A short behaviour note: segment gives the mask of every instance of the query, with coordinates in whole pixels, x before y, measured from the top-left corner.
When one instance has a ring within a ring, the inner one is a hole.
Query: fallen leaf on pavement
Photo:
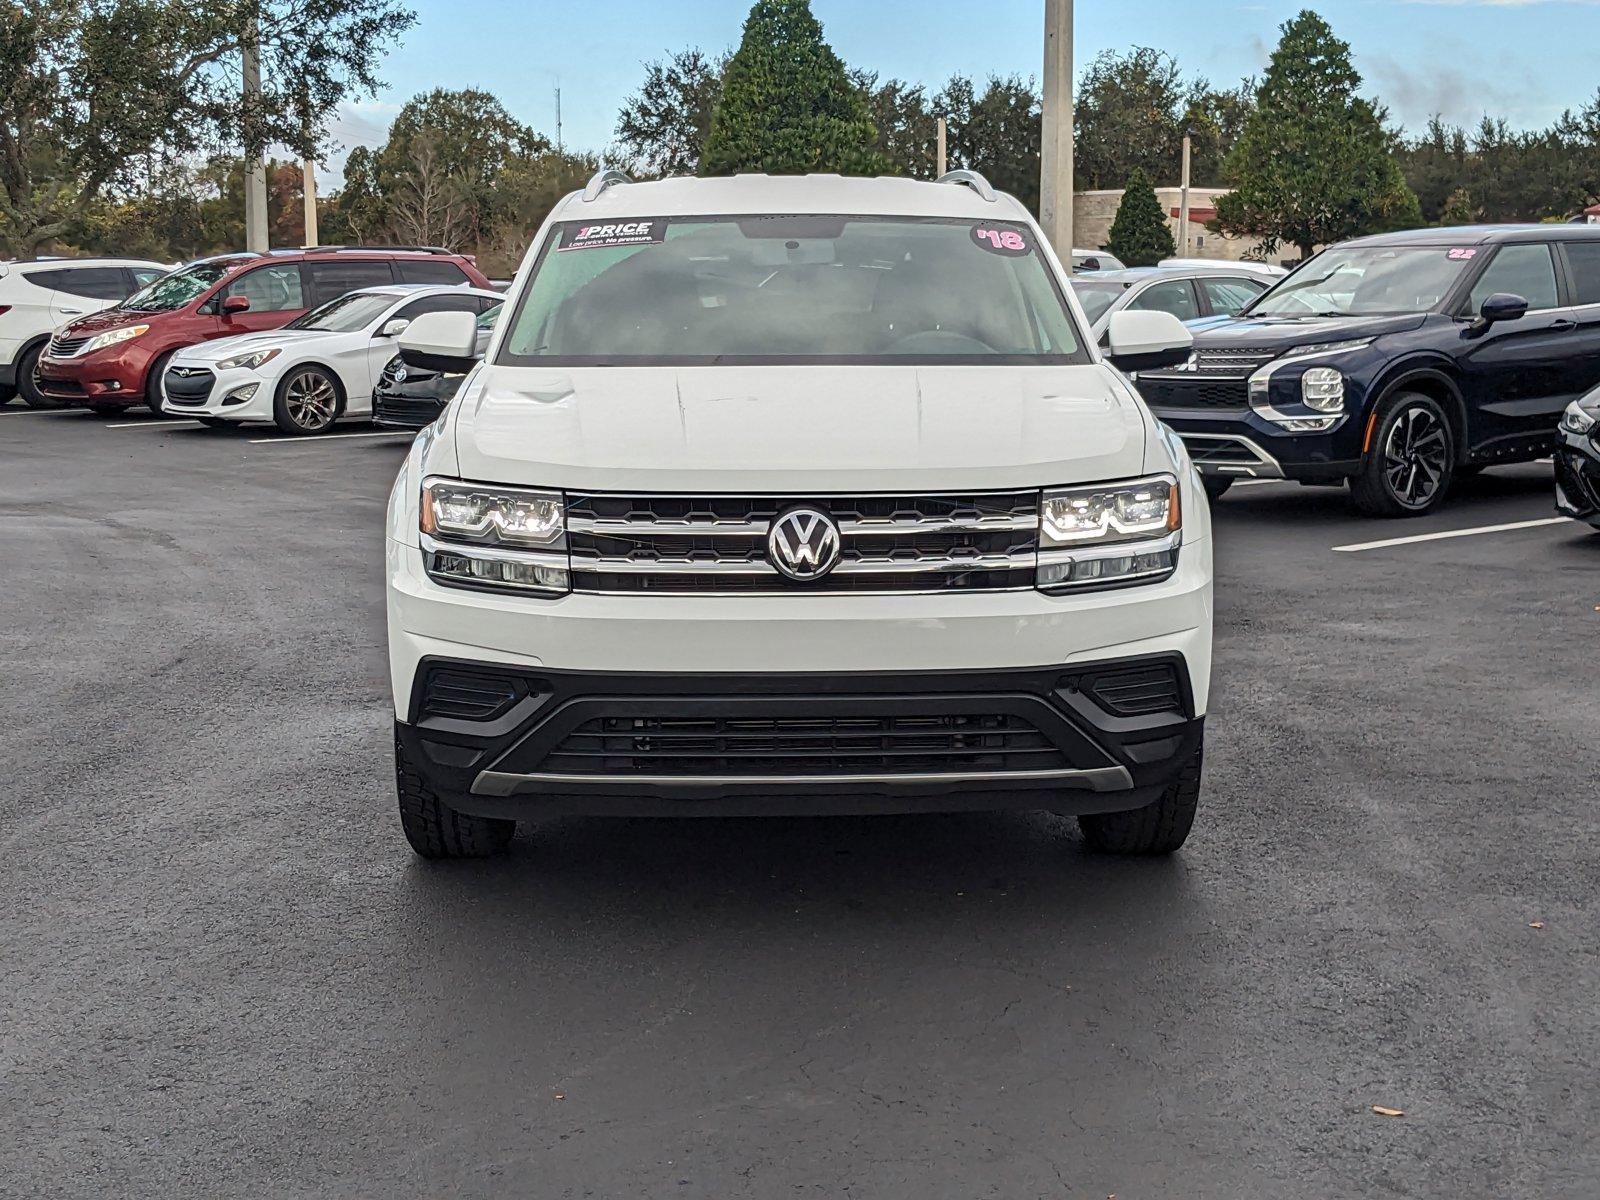
[[[1545,926],[1545,922],[1540,921],[1529,922],[1529,927],[1533,929],[1543,929]]]
[[[1372,1110],[1375,1114],[1386,1117],[1399,1117],[1404,1115],[1403,1110],[1377,1105],[1372,1105]]]

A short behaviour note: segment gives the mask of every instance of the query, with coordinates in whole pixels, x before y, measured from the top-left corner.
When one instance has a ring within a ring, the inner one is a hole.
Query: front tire
[[[1090,848],[1102,853],[1152,856],[1172,853],[1183,845],[1192,827],[1197,808],[1202,776],[1203,748],[1197,748],[1188,764],[1155,802],[1142,808],[1123,812],[1084,815],[1077,818],[1085,841]]]
[[[40,409],[52,409],[62,407],[61,403],[44,394],[40,387],[37,374],[37,365],[45,344],[40,343],[25,350],[18,360],[16,366],[16,385],[17,391],[29,407]]]
[[[1383,517],[1415,517],[1432,512],[1447,496],[1453,479],[1457,455],[1455,431],[1444,408],[1431,397],[1418,393],[1400,392],[1385,398],[1380,404],[1373,429],[1372,445],[1358,474],[1351,478],[1351,495],[1358,509],[1365,515]]]
[[[503,851],[513,838],[515,821],[479,817],[458,812],[447,805],[427,784],[411,763],[397,733],[395,741],[395,760],[398,802],[402,827],[409,844],[419,856],[429,860],[488,857]]]
[[[163,380],[168,364],[177,351],[173,350],[161,355],[154,360],[147,374],[145,386],[145,404],[154,415],[163,416],[162,403],[163,396],[162,389]]]
[[[294,369],[280,382],[274,402],[274,421],[283,433],[299,436],[322,434],[332,427],[342,408],[342,400],[337,381],[321,368],[312,366]]]

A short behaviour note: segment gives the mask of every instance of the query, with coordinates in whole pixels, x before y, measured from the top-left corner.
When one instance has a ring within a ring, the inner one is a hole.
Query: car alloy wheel
[[[338,409],[338,393],[332,381],[318,370],[307,370],[297,373],[288,380],[284,393],[284,409],[290,421],[298,431],[308,433],[322,432],[332,424]]]
[[[1413,405],[1402,410],[1391,425],[1383,445],[1383,471],[1386,484],[1397,503],[1412,509],[1425,508],[1431,504],[1447,481],[1451,451],[1448,431],[1431,407]]]

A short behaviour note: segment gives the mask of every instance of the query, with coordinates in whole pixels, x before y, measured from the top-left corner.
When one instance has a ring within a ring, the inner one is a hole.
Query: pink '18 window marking
[[[979,229],[974,232],[976,237],[988,240],[996,249],[1017,250],[1025,249],[1025,243],[1020,232],[1013,230]]]

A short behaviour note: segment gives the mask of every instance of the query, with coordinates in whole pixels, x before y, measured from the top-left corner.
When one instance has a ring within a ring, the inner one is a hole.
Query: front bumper
[[[162,384],[162,411],[174,415],[203,415],[242,421],[248,420],[261,421],[271,420],[275,381],[246,368],[218,371],[213,364],[175,359],[168,365]],[[252,384],[255,390],[246,400],[238,399],[241,389],[248,389]],[[191,372],[188,376],[179,375],[181,371]]]
[[[38,359],[38,380],[41,391],[49,398],[65,404],[90,407],[142,403],[145,399],[145,375],[149,357],[140,349],[113,347],[67,359],[52,358],[47,352]]]
[[[1593,436],[1561,430],[1553,456],[1556,490],[1556,507],[1563,515],[1582,520],[1600,529],[1600,444]]]
[[[1211,411],[1155,407],[1154,415],[1177,431],[1196,466],[1203,475],[1235,477],[1321,481],[1340,479],[1356,474],[1360,468],[1360,422],[1349,417],[1327,433],[1287,433],[1282,426],[1266,420],[1252,409]]]
[[[1177,654],[1063,667],[1007,672],[683,675],[510,670],[469,662],[428,659],[418,674],[407,720],[396,724],[408,761],[452,808],[482,816],[512,818],[574,812],[599,815],[724,815],[1042,809],[1069,814],[1121,811],[1150,804],[1200,749],[1204,719],[1195,715],[1185,665]]]
[[[575,594],[549,599],[444,588],[425,576],[419,548],[391,539],[387,553],[389,646],[394,707],[400,739],[436,790],[461,811],[504,816],[546,811],[695,813],[889,811],[1022,807],[1067,812],[1114,811],[1148,804],[1183,767],[1200,737],[1210,680],[1212,604],[1210,541],[1186,542],[1175,574],[1158,584],[1066,596],[1020,591],[923,594],[741,595]],[[575,772],[547,769],[535,753],[590,719],[622,719],[623,737],[649,737],[662,721],[671,736],[690,736],[680,721],[708,721],[741,737],[776,715],[823,722],[832,733],[897,716],[949,724],[953,751],[996,731],[984,722],[1005,717],[1042,732],[1057,752],[1038,776],[977,761],[954,771],[884,771],[882,763],[842,764],[818,775],[793,762],[762,762],[756,779],[736,763],[711,763],[691,778],[640,779],[634,769],[569,778]],[[1182,700],[1176,712],[1128,717],[1073,705],[1063,681],[1107,666],[1154,660],[1175,664]],[[522,681],[519,709],[457,726],[425,705],[428,673],[442,663]]]

